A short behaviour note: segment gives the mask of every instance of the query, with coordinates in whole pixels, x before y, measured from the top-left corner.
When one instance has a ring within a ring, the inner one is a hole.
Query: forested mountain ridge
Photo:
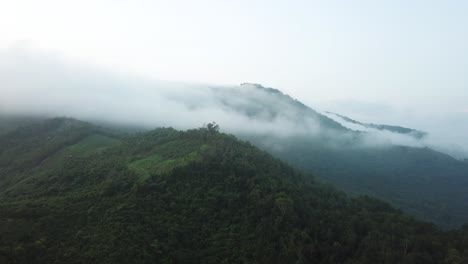
[[[238,87],[212,88],[206,87],[199,99],[186,101],[175,95],[164,100],[173,100],[181,103],[177,107],[185,108],[186,114],[194,114],[194,120],[202,119],[197,125],[213,120],[223,122],[223,130],[251,143],[298,168],[314,174],[351,194],[365,194],[382,199],[420,219],[430,221],[446,229],[459,227],[468,221],[468,163],[425,146],[423,141],[431,135],[419,130],[393,125],[369,124],[350,119],[344,116],[338,117],[315,110],[276,89],[246,83]],[[93,122],[109,128],[113,131],[147,131],[142,123],[113,122],[95,117]],[[22,124],[28,124],[34,120],[25,117],[17,118],[5,118],[0,115],[0,135],[8,132]],[[175,121],[175,128],[193,128],[186,124],[179,126],[181,121]],[[155,117],[153,127],[163,126],[157,122],[165,122]],[[355,130],[345,127],[349,123],[358,126]],[[395,137],[404,142],[388,140],[387,136],[391,139]],[[114,122],[120,118],[113,117]]]
[[[277,89],[265,87],[259,84],[243,83],[240,87],[219,89],[212,89],[214,96],[220,103],[225,110],[236,112],[253,120],[257,120],[267,122],[273,122],[281,120],[293,126],[298,130],[302,130],[306,133],[310,133],[312,128],[318,125],[321,129],[338,131],[343,133],[351,131],[332,119],[316,111]]]
[[[118,134],[106,129],[100,128],[88,123],[66,118],[56,118],[43,121],[37,120],[30,125],[26,125],[0,136],[0,191],[14,185],[18,182],[22,183],[27,182],[31,179],[30,172],[35,172],[36,169],[40,169],[48,168],[76,155],[81,155],[86,156],[103,149],[118,142]]]
[[[346,122],[355,122],[372,131],[350,129],[336,121],[275,89],[267,88],[257,84],[246,84],[238,89],[232,89],[225,98],[234,98],[231,103],[225,103],[235,111],[250,113],[252,119],[260,119],[270,117],[272,123],[288,120],[287,126],[293,126],[293,132],[285,135],[268,132],[262,133],[240,132],[234,133],[239,137],[303,170],[316,174],[325,180],[350,193],[371,195],[382,199],[420,219],[428,220],[446,228],[459,227],[468,221],[468,167],[467,163],[418,143],[426,137],[427,133],[414,129],[397,126],[370,124],[366,124],[350,119]],[[404,137],[402,141],[413,143],[408,145],[385,139],[388,134],[393,137]],[[256,111],[248,111],[252,105],[256,106]],[[387,135],[381,136],[381,130]]]
[[[432,225],[414,220],[383,202],[366,196],[351,198],[311,176],[306,175],[247,143],[222,133],[212,123],[205,128],[183,131],[165,128],[134,135],[119,135],[76,120],[66,119],[53,119],[41,124],[18,129],[0,137],[0,179],[4,179],[0,192],[0,263],[452,263],[465,263],[468,259],[467,229],[443,233]],[[19,157],[30,151],[36,153],[25,159],[11,159],[6,153],[14,153]]]

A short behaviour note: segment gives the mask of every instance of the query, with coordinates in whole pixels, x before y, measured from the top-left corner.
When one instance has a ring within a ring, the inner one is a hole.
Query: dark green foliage
[[[430,221],[446,229],[459,227],[468,221],[468,163],[457,160],[447,155],[428,148],[418,148],[398,146],[362,147],[354,145],[351,141],[338,144],[335,139],[298,137],[286,138],[277,138],[265,136],[245,136],[241,137],[251,141],[261,148],[299,168],[317,175],[328,182],[352,194],[365,194],[377,197],[386,201],[408,213],[420,219]]]
[[[248,133],[236,135],[245,140],[248,140],[257,146],[303,170],[316,174],[351,194],[368,194],[382,199],[420,219],[431,221],[444,228],[452,228],[459,227],[468,221],[468,163],[461,161],[428,148],[402,147],[389,144],[385,146],[372,143],[372,136],[368,138],[366,133],[347,129],[337,122],[303,104],[278,90],[264,87],[258,84],[246,84],[245,88],[248,96],[242,93],[242,89],[220,90],[222,102],[228,109],[247,116],[251,119],[269,122],[283,123],[285,119],[291,128],[297,129],[298,133],[290,133],[288,137],[276,136],[275,130],[264,134]],[[425,132],[405,127],[364,123],[339,115],[345,121],[376,130],[380,130],[393,135],[404,134],[416,141],[426,136]],[[306,134],[304,131],[310,131],[310,127],[318,129]],[[242,98],[242,100],[229,100],[224,98]]]
[[[74,128],[61,130],[67,135],[81,135],[84,129],[94,135],[101,131],[86,124],[72,120],[57,119],[43,125],[55,127],[44,131],[42,126],[10,134],[7,139],[18,143],[1,150],[23,153],[39,148],[31,136],[52,134],[63,139],[60,147],[54,143],[54,154],[45,159],[43,155],[35,155],[39,160],[25,159],[25,167],[7,157],[0,169],[9,171],[8,176],[11,180],[4,184],[0,193],[0,262],[10,263],[290,263],[463,263],[467,261],[467,229],[444,233],[429,224],[416,221],[385,203],[367,196],[352,198],[303,174],[247,143],[238,141],[235,137],[219,133],[213,126],[184,132],[163,128],[146,133],[123,137],[113,137],[121,143],[101,144],[98,151],[79,151],[70,158],[67,151],[90,147],[89,140],[70,140],[59,132],[64,126]]]

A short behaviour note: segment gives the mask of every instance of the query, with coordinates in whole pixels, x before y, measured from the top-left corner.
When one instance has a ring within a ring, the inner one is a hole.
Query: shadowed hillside
[[[358,131],[345,128],[339,123],[293,99],[277,90],[256,85],[244,89],[256,89],[270,96],[252,118],[261,118],[266,115],[287,118],[291,123],[295,124],[294,129],[299,132],[283,136],[273,133],[236,133],[240,137],[299,168],[318,175],[327,181],[350,193],[376,196],[421,219],[431,221],[445,228],[459,227],[468,221],[468,167],[467,163],[425,146],[421,141],[426,136],[425,132],[396,126],[365,124],[348,119],[365,127],[374,129],[375,131]],[[393,142],[387,138],[393,137],[405,139]],[[312,123],[320,129],[310,129]],[[243,96],[239,91],[236,96]],[[379,134],[382,130],[387,134]],[[267,103],[275,100],[275,103]]]

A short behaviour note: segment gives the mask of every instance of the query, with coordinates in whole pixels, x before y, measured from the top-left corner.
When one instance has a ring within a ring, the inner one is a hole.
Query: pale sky
[[[279,89],[307,104],[373,122],[393,123],[420,128],[436,127],[447,121],[455,129],[468,132],[468,1],[444,0],[389,0],[345,1],[332,0],[314,1],[287,0],[282,1],[268,0],[186,0],[149,1],[87,0],[76,1],[32,0],[0,0],[0,51],[25,48],[65,57],[74,61],[118,72],[134,74],[153,79],[226,85],[254,82]]]

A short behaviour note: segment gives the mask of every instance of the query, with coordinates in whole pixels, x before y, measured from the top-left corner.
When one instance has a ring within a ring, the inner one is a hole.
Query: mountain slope
[[[407,212],[421,219],[429,220],[445,228],[459,227],[468,221],[468,163],[451,157],[424,146],[422,142],[426,136],[423,131],[396,126],[367,124],[341,116],[341,117],[316,111],[276,89],[266,88],[257,84],[244,84],[239,87],[205,88],[211,92],[204,91],[202,96],[196,100],[178,101],[182,107],[186,107],[187,114],[196,113],[193,120],[198,120],[201,112],[204,119],[200,120],[199,124],[212,121],[220,121],[224,130],[246,140],[297,167],[316,174],[325,180],[352,194],[367,194],[378,197]],[[141,130],[135,122],[129,127],[124,123],[115,124],[107,120],[100,120],[102,124],[115,130],[129,132]],[[7,122],[0,122],[0,130],[7,132],[22,124],[24,120],[7,119]],[[39,150],[35,149],[24,157],[28,158]],[[165,99],[170,100],[184,100],[176,96]],[[357,129],[349,129],[349,124],[356,125]],[[151,164],[152,158],[141,164]],[[160,122],[155,118],[154,123]],[[13,152],[10,157],[16,156]]]
[[[183,132],[172,129],[159,129],[138,135],[117,137],[103,134],[92,144],[78,140],[50,153],[45,160],[40,155],[38,163],[25,158],[25,166],[20,166],[20,161],[4,159],[0,169],[11,179],[0,189],[0,262],[11,263],[307,263],[438,263],[467,257],[466,246],[462,230],[451,233],[442,233],[430,225],[413,220],[382,202],[366,197],[349,198],[344,194],[301,173],[247,143],[241,142],[234,137],[217,132],[216,126]],[[31,139],[32,130],[42,137],[67,138],[72,131],[91,131],[94,136],[103,130],[78,121],[66,119],[56,119],[45,123],[54,127],[45,131],[42,125],[17,130],[8,136],[8,142],[24,142],[21,150],[42,148],[34,143],[47,141]],[[57,155],[70,148],[87,150],[64,155]],[[18,143],[1,150],[18,153]]]
[[[103,149],[114,144],[118,141],[116,135],[104,129],[98,128],[88,123],[75,121],[77,120],[63,118],[51,119],[35,124],[24,126],[0,136],[0,191],[17,181],[21,181],[23,176],[28,177],[21,174],[40,166],[40,168],[52,166],[76,154],[79,154],[84,156]]]
[[[247,84],[235,91],[229,92],[231,96],[219,96],[223,98],[234,98],[231,103],[225,103],[232,111],[247,112],[254,104],[258,109],[249,113],[253,120],[269,117],[272,123],[278,123],[276,129],[281,130],[285,125],[290,126],[289,132],[285,134],[272,132],[261,133],[237,132],[237,136],[300,168],[318,175],[324,179],[350,193],[367,194],[381,198],[395,206],[421,219],[429,220],[445,228],[459,227],[468,220],[468,164],[447,155],[426,147],[411,147],[427,134],[417,130],[395,126],[367,124],[348,119],[374,131],[356,131],[346,128],[336,121],[310,108],[275,89],[267,88],[257,85]],[[405,142],[411,142],[410,146],[402,146],[387,139],[378,132],[385,131],[385,136],[403,138]]]
[[[345,132],[349,130],[337,122],[327,116],[323,115],[276,89],[264,87],[258,84],[244,83],[240,87],[217,89],[212,89],[214,96],[224,110],[237,113],[246,116],[252,120],[268,123],[284,123],[290,125],[299,132],[310,133],[317,126],[323,129]],[[276,129],[281,128],[276,125]]]
[[[327,111],[326,113],[337,117],[348,123],[349,123],[360,126],[364,129],[374,129],[382,131],[386,131],[394,133],[409,135],[417,139],[421,139],[427,135],[427,133],[425,132],[409,128],[399,126],[387,125],[368,123],[364,123],[357,121],[345,116]]]
[[[468,194],[464,191],[468,188],[467,166],[449,156],[426,148],[394,147],[379,149],[327,148],[311,143],[305,145],[306,140],[299,140],[279,150],[273,149],[269,145],[263,146],[277,156],[301,168],[319,175],[328,181],[351,193],[372,195],[383,199],[419,218],[432,221],[443,227],[451,227],[463,224],[467,218],[467,204]]]

